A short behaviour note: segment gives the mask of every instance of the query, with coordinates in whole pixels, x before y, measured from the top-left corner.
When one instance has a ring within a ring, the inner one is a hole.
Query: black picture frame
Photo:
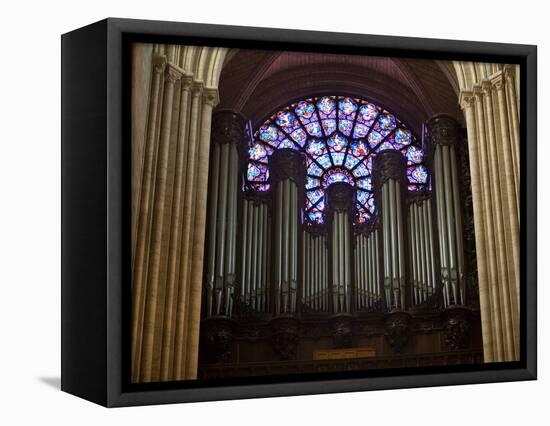
[[[62,390],[108,407],[372,390],[527,380],[537,379],[536,269],[537,257],[536,190],[537,46],[524,45],[318,32],[109,18],[62,36],[62,344]],[[129,273],[129,252],[130,158],[128,137],[129,109],[129,82],[125,78],[129,62],[129,44],[136,41],[285,50],[298,50],[507,63],[520,64],[520,132],[521,278],[521,356],[518,362],[376,371],[360,374],[309,375],[305,377],[276,378],[271,381],[246,380],[205,384],[201,383],[130,384],[128,340],[130,278]]]

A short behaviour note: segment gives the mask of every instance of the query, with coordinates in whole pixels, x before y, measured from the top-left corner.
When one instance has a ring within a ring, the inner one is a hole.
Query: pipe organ
[[[379,282],[379,244],[378,229],[374,228],[368,232],[360,232],[356,234],[354,259],[356,288],[355,299],[355,306],[357,311],[370,310],[374,308],[380,300],[381,296]]]
[[[435,202],[437,210],[437,219],[438,239],[440,251],[440,278],[443,288],[443,301],[445,306],[465,304],[465,286],[462,217],[456,147],[460,141],[458,125],[452,118],[444,116],[436,116],[429,121],[425,127],[426,140],[433,150],[433,165],[435,181]]]
[[[302,233],[302,281],[303,285],[302,296],[302,303],[307,311],[316,312],[329,312],[329,288],[328,265],[328,257],[327,240],[325,234],[312,232],[305,230]]]
[[[393,151],[379,153],[374,162],[375,183],[380,187],[379,194],[382,221],[383,257],[384,270],[383,275],[384,291],[387,310],[404,310],[407,305],[406,274],[405,263],[405,244],[403,226],[404,228],[402,205],[403,192],[402,188],[405,175],[406,164],[404,158],[400,153]]]
[[[299,187],[303,185],[304,166],[302,157],[298,152],[288,149],[276,151],[271,159],[273,164],[272,171],[275,195],[274,228],[273,232],[274,240],[274,256],[273,285],[274,311],[275,315],[283,315],[295,313],[297,308],[298,272],[298,259],[299,255],[298,244],[298,227],[300,219],[298,204],[299,194]]]
[[[244,130],[245,121],[235,113],[226,112],[215,115],[214,126],[221,127],[226,131],[216,133],[217,137],[212,139],[211,167],[209,197],[208,228],[208,255],[206,277],[206,311],[208,316],[231,316],[234,294],[236,274],[237,239],[237,207],[238,199],[239,163],[238,148],[246,138]]]
[[[329,207],[329,217],[331,217],[331,238],[330,251],[332,260],[331,265],[332,272],[331,276],[332,286],[332,309],[334,314],[351,313],[352,309],[352,291],[351,286],[352,282],[351,265],[352,261],[351,246],[351,230],[350,219],[353,203],[354,190],[348,183],[335,183],[328,188],[326,200]]]
[[[255,310],[262,312],[267,311],[269,300],[268,282],[269,258],[270,253],[269,246],[269,235],[270,229],[267,202],[250,199],[243,199],[242,218],[242,238],[241,299]]]
[[[436,279],[434,251],[431,199],[428,198],[420,201],[412,200],[409,206],[409,239],[410,245],[412,298],[414,304],[419,304],[424,303],[432,297],[436,290]]]
[[[243,180],[251,135],[245,121],[238,114],[222,111],[214,115],[215,125],[225,126],[226,131],[212,145],[209,195],[207,261],[206,265],[204,314],[207,318],[219,316],[232,317],[237,306],[247,316],[252,312],[269,317],[298,317],[302,315],[352,315],[364,312],[403,311],[440,299],[443,307],[465,304],[465,269],[462,236],[462,209],[456,146],[459,140],[457,123],[445,116],[436,117],[425,124],[423,148],[428,155],[427,163],[433,175],[423,192],[408,191],[408,170],[411,166],[403,152],[387,149],[377,153],[372,164],[372,190],[377,208],[368,222],[357,222],[356,198],[360,189],[352,181],[336,180],[326,184],[323,197],[324,220],[312,225],[304,222],[305,207],[306,163],[304,154],[300,150],[287,147],[273,150],[267,163],[269,180],[268,190],[257,191]]]

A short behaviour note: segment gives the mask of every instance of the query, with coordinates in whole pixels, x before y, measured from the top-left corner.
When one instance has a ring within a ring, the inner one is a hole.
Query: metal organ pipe
[[[219,171],[220,149],[219,144],[214,144],[212,160],[212,187],[210,193],[210,209],[208,235],[208,242],[209,246],[208,257],[207,282],[207,305],[208,315],[212,315],[214,291],[216,252],[216,239],[217,211],[218,189]]]
[[[447,241],[447,229],[445,221],[447,216],[446,215],[444,195],[444,185],[442,169],[443,167],[441,149],[440,145],[435,147],[434,162],[434,168],[436,180],[436,201],[438,221],[438,229],[440,248],[441,277],[444,288],[444,300],[446,307],[450,302],[450,288],[447,258],[448,246]]]
[[[369,246],[368,262],[369,268],[368,274],[369,278],[368,293],[368,306],[372,308],[375,298],[375,264],[376,248],[374,243],[375,241],[375,231],[370,233],[367,241]]]
[[[425,228],[423,217],[423,204],[419,205],[421,206],[417,206],[417,218],[419,226],[418,234],[418,238],[420,243],[420,264],[421,286],[420,290],[421,296],[421,300],[423,303],[426,299],[427,278],[426,261],[426,248],[424,236]]]
[[[374,277],[375,293],[378,299],[380,296],[380,278],[379,261],[380,263],[379,254],[379,244],[378,237],[379,233],[378,228],[374,234],[374,256],[375,254],[374,263]]]
[[[356,258],[355,263],[357,272],[356,277],[358,291],[357,292],[356,305],[357,309],[361,309],[364,304],[364,269],[363,246],[363,234],[356,234]]]
[[[427,199],[427,204],[428,227],[429,233],[429,251],[430,265],[432,273],[431,293],[433,294],[435,292],[436,284],[435,259],[433,235],[432,209],[431,204],[431,199]]]
[[[275,240],[275,279],[276,291],[275,304],[276,312],[280,313],[280,300],[282,288],[282,244],[283,232],[282,228],[283,194],[283,183],[279,182],[276,189],[276,199]]]
[[[452,186],[451,180],[449,146],[442,146],[443,167],[443,171],[445,187],[444,196],[445,194],[445,200],[447,228],[449,240],[449,264],[450,280],[454,303],[457,304],[457,276],[456,253],[456,238],[454,226],[454,208]]]
[[[390,245],[390,216],[388,206],[388,185],[386,184],[382,186],[382,204],[383,226],[384,271],[384,286],[387,305],[388,310],[392,308],[392,287]]]
[[[430,251],[429,247],[430,243],[429,238],[429,224],[427,210],[427,200],[425,200],[422,205],[422,215],[424,235],[423,234],[424,242],[424,254],[426,275],[425,290],[425,299],[429,296],[431,285],[432,287],[432,277],[430,265]]]
[[[302,233],[302,281],[303,285],[302,296],[302,301],[305,305],[309,305],[309,275],[308,260],[309,262],[308,255],[308,237],[309,233],[304,230]]]
[[[297,274],[298,270],[297,266],[299,253],[298,246],[298,222],[299,218],[298,201],[298,192],[296,183],[291,179],[287,177],[277,182],[276,186],[275,207],[275,270],[274,274],[275,284],[275,294],[276,296],[275,307],[276,314],[294,313],[296,309],[297,287],[298,278]]]
[[[413,202],[410,209],[411,219],[411,233],[412,231],[411,243],[413,247],[413,251],[414,255],[413,260],[413,269],[414,273],[413,284],[413,299],[414,303],[419,303],[419,295],[418,288],[420,284],[420,268],[419,251],[418,247],[419,243],[417,237],[418,226],[417,221],[416,208],[416,204]]]
[[[236,250],[236,237],[237,215],[238,178],[238,155],[236,147],[230,144],[229,153],[230,160],[229,165],[230,172],[228,186],[228,200],[227,249],[226,264],[225,268],[227,276],[227,280],[229,288],[226,288],[226,310],[231,316],[234,286],[235,282],[236,268],[235,262],[236,258],[235,254]]]
[[[237,147],[240,140],[217,138],[212,142],[212,149],[208,212],[208,250],[206,262],[206,316],[218,315],[231,316],[236,272],[236,258],[237,234],[236,230],[237,222],[237,209],[239,170]],[[247,218],[243,222],[243,236],[249,233]],[[242,215],[248,214],[245,203]],[[243,248],[247,242],[243,239]],[[239,121],[238,126],[245,126]],[[234,115],[233,119],[241,120]],[[246,266],[243,262],[243,272]]]
[[[455,220],[457,247],[457,258],[458,280],[460,290],[459,294],[460,298],[460,303],[465,303],[464,294],[464,269],[463,238],[461,210],[460,203],[460,194],[457,169],[455,148],[454,147],[450,147],[450,154],[451,172],[453,192],[453,196],[455,215]]]
[[[401,200],[401,187],[396,180],[394,181],[395,195],[396,199],[397,241],[396,241],[398,248],[399,281],[401,300],[401,307],[404,308],[405,306],[405,298],[406,294],[405,289],[405,250],[403,230],[403,216]]]
[[[426,124],[428,141],[433,147],[435,153],[434,158],[435,196],[441,264],[441,273],[444,284],[444,300],[445,306],[464,303],[464,262],[462,224],[458,168],[456,150],[461,138],[458,124],[452,118],[444,116],[436,116]],[[426,203],[426,217],[428,236],[428,250],[431,254],[435,249],[429,238],[433,237],[431,204]],[[435,287],[435,266],[431,262],[430,269],[433,279],[432,287]],[[431,128],[438,129],[432,132]]]
[[[397,238],[397,217],[395,193],[395,182],[392,178],[387,181],[389,196],[390,231],[391,237],[390,242],[390,246],[392,262],[391,276],[392,284],[393,303],[395,307],[397,307],[400,299],[399,278],[399,266],[398,261]]]

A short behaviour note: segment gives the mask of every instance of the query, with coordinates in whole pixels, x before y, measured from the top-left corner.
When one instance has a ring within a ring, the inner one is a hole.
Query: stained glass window
[[[269,171],[269,158],[275,150],[284,148],[302,151],[306,158],[306,177],[305,186],[306,202],[303,218],[306,223],[324,223],[325,191],[332,183],[345,182],[356,188],[356,224],[368,222],[374,217],[376,210],[371,178],[373,159],[380,151],[391,150],[401,152],[407,161],[408,190],[412,192],[431,189],[430,177],[425,162],[423,149],[412,133],[394,114],[364,99],[342,96],[320,96],[299,101],[287,106],[271,116],[255,131],[253,140],[248,150],[248,164],[245,175],[244,190],[265,191],[270,190]]]

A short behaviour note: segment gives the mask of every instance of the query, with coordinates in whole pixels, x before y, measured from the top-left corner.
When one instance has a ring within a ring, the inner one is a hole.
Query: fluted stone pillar
[[[501,70],[475,85],[471,91],[461,90],[461,105],[465,114],[468,133],[476,241],[484,353],[485,362],[517,360],[519,356],[519,213],[518,209],[519,177],[514,165],[519,136],[517,102],[512,95],[517,93],[515,87],[505,87],[515,83],[514,79],[507,79]]]
[[[132,77],[132,164],[132,258],[132,311],[131,328],[132,382],[190,379],[195,378],[203,264],[207,182],[212,108],[217,102],[217,85],[226,50],[222,48],[157,45],[153,46],[137,43],[133,46]]]
[[[374,161],[373,169],[375,192],[382,220],[383,271],[384,293],[387,308],[393,310],[405,310],[408,304],[406,263],[403,212],[403,202],[406,174],[406,161],[401,153],[394,151],[386,151],[378,154]]]
[[[439,239],[440,277],[443,287],[443,296],[444,306],[459,305],[465,304],[466,296],[464,261],[462,213],[457,155],[461,141],[459,124],[452,118],[444,115],[438,115],[429,120],[425,126],[425,142],[433,153],[433,163],[436,211],[438,235]]]
[[[327,212],[328,220],[326,221],[330,228],[330,249],[331,265],[332,299],[332,310],[335,315],[344,314],[350,314],[353,308],[352,299],[352,233],[353,203],[355,192],[354,188],[345,183],[339,182],[331,185],[327,188],[326,197]]]
[[[297,151],[289,149],[281,149],[272,154],[269,165],[274,189],[273,213],[274,221],[273,233],[274,261],[272,286],[273,302],[273,308],[275,315],[290,315],[295,313],[297,308],[298,270],[298,232],[300,221],[300,208],[305,175],[305,167],[303,155]]]
[[[213,105],[217,102],[217,90],[204,88],[203,83],[194,81],[194,77],[162,57],[156,55],[153,59],[152,76],[142,173],[137,212],[136,235],[132,261],[132,381],[139,382],[193,378],[196,374],[196,363],[192,355],[188,358],[183,354],[190,350],[197,353],[198,321],[200,298],[200,282],[202,278],[202,255],[198,255],[198,247],[204,244],[204,220],[206,204],[202,194],[206,194],[206,178],[208,171],[208,153],[210,141],[210,120]]]
[[[239,189],[239,163],[238,152],[239,146],[247,146],[247,138],[246,121],[239,115],[230,111],[221,111],[213,115],[210,172],[210,179],[208,213],[207,267],[205,285],[205,304],[204,317],[211,317],[222,316],[231,317],[235,285],[236,271],[237,211],[237,201]]]

